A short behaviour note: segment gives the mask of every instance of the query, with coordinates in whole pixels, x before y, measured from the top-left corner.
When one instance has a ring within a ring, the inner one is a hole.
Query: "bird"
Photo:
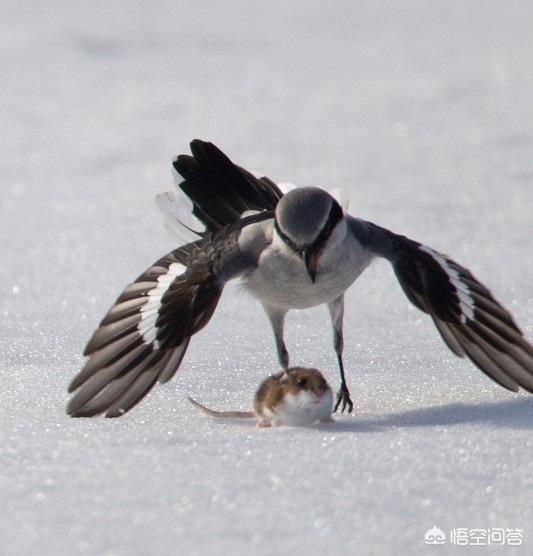
[[[409,301],[432,319],[445,344],[457,356],[466,357],[484,373],[507,390],[533,392],[533,348],[508,312],[469,270],[433,248],[349,214],[340,195],[317,187],[288,187],[236,165],[213,143],[195,139],[190,143],[191,155],[180,154],[172,163],[182,201],[171,191],[158,195],[157,203],[167,215],[167,224],[184,232],[192,240],[162,257],[125,288],[105,316],[85,347],[86,362],[67,388],[72,395],[66,413],[74,417],[89,417],[101,414],[111,418],[126,414],[158,383],[166,383],[176,374],[192,337],[208,324],[227,282],[236,279],[260,302],[271,324],[280,366],[289,369],[289,354],[283,337],[286,313],[326,304],[331,318],[333,345],[341,377],[335,403],[335,411],[353,412],[353,403],[347,384],[343,356],[344,293],[374,259],[387,259]]]

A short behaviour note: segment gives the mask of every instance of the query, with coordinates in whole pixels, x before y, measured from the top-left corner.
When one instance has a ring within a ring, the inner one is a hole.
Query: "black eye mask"
[[[330,235],[335,227],[343,217],[343,211],[339,204],[334,200],[332,204],[328,218],[323,228],[315,240],[309,247],[311,249],[324,243]],[[276,218],[274,220],[274,224],[276,231],[283,241],[294,251],[300,254],[308,247],[306,246],[300,247],[290,238],[282,230]]]

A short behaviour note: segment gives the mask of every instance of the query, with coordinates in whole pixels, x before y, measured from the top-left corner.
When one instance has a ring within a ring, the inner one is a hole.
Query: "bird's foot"
[[[339,408],[341,413],[347,410],[348,413],[351,413],[353,409],[353,403],[351,399],[350,394],[346,385],[346,384],[342,383],[340,388],[337,394],[336,402],[334,408],[334,412],[338,412]]]

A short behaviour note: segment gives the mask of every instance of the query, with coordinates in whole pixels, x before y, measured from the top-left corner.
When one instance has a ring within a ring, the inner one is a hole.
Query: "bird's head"
[[[280,239],[293,251],[304,260],[308,274],[315,283],[318,262],[323,249],[326,243],[336,227],[343,220],[343,211],[340,205],[332,196],[322,189],[313,187],[302,187],[290,191],[281,198],[277,205],[275,213],[275,230]]]

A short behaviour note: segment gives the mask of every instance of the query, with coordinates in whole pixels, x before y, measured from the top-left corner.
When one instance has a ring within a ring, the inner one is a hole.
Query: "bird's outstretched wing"
[[[415,306],[431,316],[444,341],[457,356],[466,356],[486,374],[505,388],[516,391],[521,387],[533,393],[533,346],[527,342],[511,315],[469,271],[448,257],[424,245],[364,221],[350,218],[349,221],[355,236],[373,253],[389,260],[406,295]]]
[[[92,416],[105,412],[107,417],[117,417],[128,411],[144,397],[157,381],[163,383],[171,379],[180,365],[191,337],[206,325],[215,309],[226,281],[250,269],[256,262],[239,251],[238,243],[239,233],[244,226],[272,217],[272,213],[262,213],[221,229],[203,239],[179,248],[160,259],[125,289],[108,312],[86,346],[84,353],[88,358],[83,368],[70,384],[68,392],[76,392],[67,407],[67,413],[73,417]]]

